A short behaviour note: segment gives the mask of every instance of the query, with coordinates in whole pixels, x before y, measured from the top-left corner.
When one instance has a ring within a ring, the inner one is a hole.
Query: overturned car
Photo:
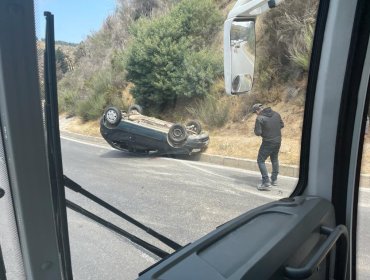
[[[121,111],[115,107],[110,107],[106,109],[100,123],[100,132],[104,139],[115,149],[137,153],[144,153],[155,152],[159,154],[175,155],[177,154],[188,155],[204,151],[207,147],[209,142],[209,137],[208,133],[202,131],[201,124],[195,120],[189,121],[185,126],[181,124],[175,124],[143,115],[140,105],[131,105],[127,111]]]

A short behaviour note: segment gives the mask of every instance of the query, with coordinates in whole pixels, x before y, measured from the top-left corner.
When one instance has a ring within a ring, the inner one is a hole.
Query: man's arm
[[[280,119],[281,128],[284,128],[284,123],[282,119]]]
[[[255,126],[254,131],[255,135],[260,136],[262,135],[262,131],[261,120],[257,117],[255,122]]]
[[[279,113],[280,121],[281,128],[284,128],[284,123]]]

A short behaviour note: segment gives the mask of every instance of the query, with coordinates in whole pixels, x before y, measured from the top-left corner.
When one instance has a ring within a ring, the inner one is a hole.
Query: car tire
[[[128,109],[128,114],[132,114],[135,111],[139,113],[140,114],[142,114],[142,110],[143,111],[141,106],[136,104],[131,105]]]
[[[199,134],[200,134],[202,130],[201,123],[197,120],[189,120],[191,121],[187,122],[186,126],[187,130],[189,130],[193,132],[198,135]]]
[[[170,143],[172,146],[177,147],[181,146],[186,140],[188,136],[187,131],[185,126],[181,124],[173,124],[170,128],[168,134],[168,139]]]
[[[104,114],[104,118],[107,124],[108,124],[111,126],[117,126],[120,122],[122,118],[122,114],[120,110],[118,108],[114,107],[109,107],[105,110]]]

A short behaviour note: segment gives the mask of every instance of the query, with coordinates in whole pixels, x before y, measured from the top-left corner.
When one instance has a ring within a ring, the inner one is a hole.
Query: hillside
[[[284,117],[289,127],[299,132],[302,116],[312,33],[318,1],[314,0],[304,3],[288,0],[280,7],[259,18],[256,24],[257,46],[257,62],[255,72],[253,92],[247,97],[226,97],[224,91],[222,60],[222,46],[223,42],[222,23],[235,2],[231,0],[190,0],[176,1],[170,0],[133,2],[120,0],[116,13],[106,19],[101,30],[90,36],[79,47],[79,55],[74,69],[67,72],[58,85],[60,96],[60,110],[70,117],[81,118],[81,125],[74,130],[98,134],[95,124],[107,105],[114,105],[123,109],[135,102],[143,106],[146,114],[174,122],[183,122],[189,119],[200,119],[206,129],[211,132],[212,140],[209,152],[225,155],[254,158],[260,140],[252,135],[253,121],[249,121],[250,107],[255,103],[274,104]],[[284,161],[290,164],[298,164],[297,145],[300,141],[300,132],[295,135],[286,135],[287,143],[282,150]]]
[[[223,83],[222,44],[223,44],[222,23],[235,1],[225,0],[183,0],[128,1],[120,0],[115,13],[107,18],[101,29],[90,36],[76,48],[72,59],[67,51],[63,55],[67,61],[73,60],[70,67],[59,76],[60,110],[71,116],[77,115],[85,121],[97,119],[108,104],[123,107],[130,106],[123,95],[127,92],[146,109],[146,113],[161,117],[180,120],[186,118],[197,117],[212,128],[221,127],[230,120],[242,119],[252,102],[286,102],[303,106],[305,86],[318,1],[314,0],[306,2],[287,0],[279,7],[258,18],[256,25],[257,62],[255,66],[254,89],[249,100],[245,99],[234,109],[233,100],[220,98],[224,94]],[[278,91],[278,87],[283,88],[282,92]],[[202,112],[195,117],[195,112]]]
[[[56,55],[56,59],[57,77],[58,81],[62,79],[65,73],[73,70],[76,63],[76,50],[78,49],[78,45],[76,44],[60,41],[55,42]],[[38,59],[39,73],[41,83],[42,83],[44,74],[44,60],[45,40],[38,40],[36,44],[37,50]]]
[[[135,102],[143,106],[146,114],[174,122],[184,122],[189,119],[199,119],[211,136],[211,142],[207,152],[220,155],[255,159],[259,148],[260,139],[253,134],[255,116],[249,110],[254,103],[267,104],[280,113],[285,123],[280,159],[283,164],[298,165],[305,93],[318,0],[302,1],[287,0],[277,8],[257,18],[256,27],[256,58],[254,82],[254,88],[248,96],[225,97],[224,89],[222,59],[222,23],[235,2],[228,0],[167,0],[133,1],[119,0],[116,12],[106,20],[101,29],[81,43],[74,52],[76,56],[74,67],[64,74],[58,85],[60,110],[69,119],[63,119],[63,127],[69,130],[99,137],[98,119],[109,104],[124,109]],[[370,167],[365,168],[370,172]]]

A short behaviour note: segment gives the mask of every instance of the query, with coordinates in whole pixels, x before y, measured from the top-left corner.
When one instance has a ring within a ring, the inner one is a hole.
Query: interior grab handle
[[[345,225],[338,225],[336,228],[332,229],[328,227],[321,226],[320,231],[323,234],[328,235],[328,237],[319,248],[315,254],[311,258],[303,267],[296,268],[292,267],[285,267],[285,275],[292,279],[305,279],[311,276],[335,245],[339,238],[343,236],[344,244],[346,251],[346,262],[347,264],[348,252],[348,231]],[[348,266],[344,265],[343,270],[344,268],[343,275],[346,275],[347,267]]]

